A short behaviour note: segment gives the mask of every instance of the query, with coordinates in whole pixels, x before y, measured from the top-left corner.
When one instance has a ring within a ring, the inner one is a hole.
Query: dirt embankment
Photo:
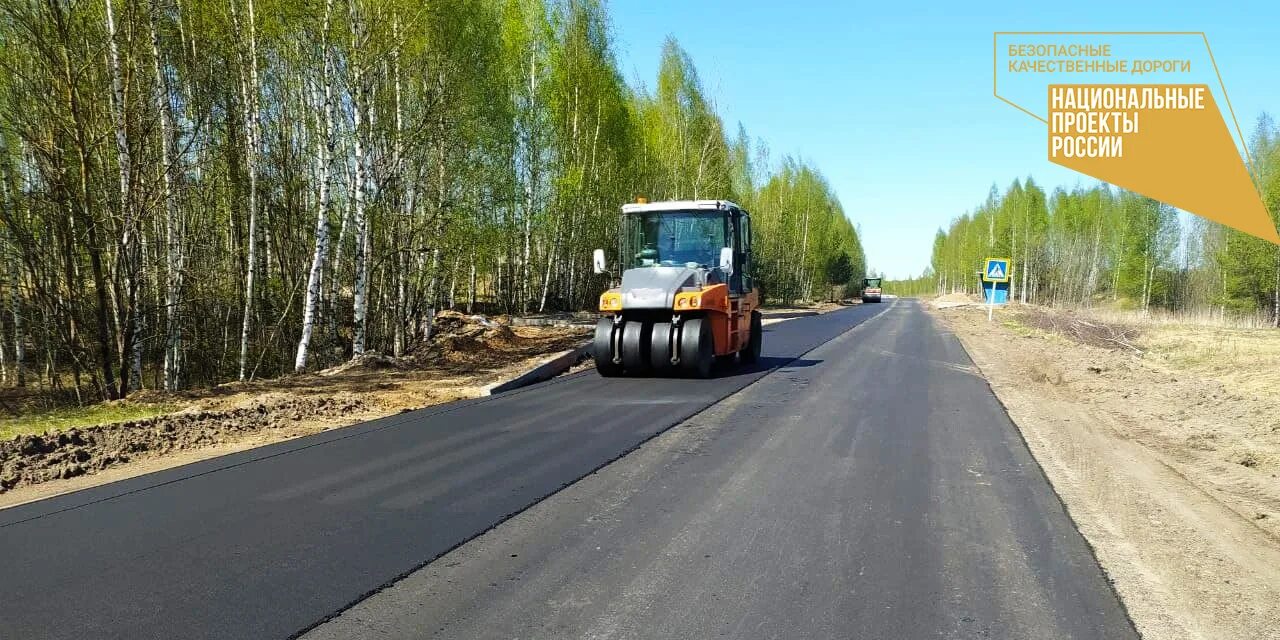
[[[350,393],[332,397],[295,397],[276,393],[249,405],[225,410],[193,410],[146,419],[35,435],[21,435],[0,444],[0,490],[6,491],[17,486],[78,477],[132,461],[224,443],[247,434],[289,426],[307,419],[338,419],[368,411],[367,403]]]
[[[1142,634],[1150,639],[1280,638],[1280,416],[1280,397],[1275,392],[1276,367],[1271,354],[1280,354],[1280,332],[1262,329],[1241,332],[1200,326],[1147,324],[1139,318],[1103,320],[1094,315],[1026,307],[997,310],[995,321],[988,324],[984,307],[950,307],[934,311],[957,334],[1007,409],[1116,587]]]
[[[370,353],[337,367],[316,373],[219,387],[163,398],[164,403],[178,406],[174,412],[145,419],[19,436],[0,442],[0,507],[159,469],[439,403],[484,395],[489,385],[516,376],[549,355],[578,346],[589,330],[578,326],[511,326],[509,317],[492,319],[445,311],[437,316],[432,339],[424,346],[399,358]]]

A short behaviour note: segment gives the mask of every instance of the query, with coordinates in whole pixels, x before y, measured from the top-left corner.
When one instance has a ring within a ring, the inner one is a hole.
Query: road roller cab
[[[861,295],[861,301],[865,303],[881,303],[882,297],[881,278],[865,278]]]
[[[619,253],[622,271],[620,285],[601,294],[599,308],[603,315],[597,324],[593,348],[596,365],[601,375],[640,374],[709,376],[715,359],[754,362],[759,356],[761,344],[761,320],[758,294],[752,276],[751,226],[749,214],[733,202],[714,200],[629,203],[623,207]],[[596,273],[606,273],[605,251],[597,249],[593,258]]]

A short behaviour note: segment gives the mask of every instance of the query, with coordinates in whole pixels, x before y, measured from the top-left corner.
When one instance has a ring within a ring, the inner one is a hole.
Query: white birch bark
[[[13,327],[15,383],[17,387],[26,387],[26,363],[25,344],[26,340],[24,322],[19,296],[20,277],[18,261],[15,257],[11,256],[7,259],[9,306]]]
[[[181,342],[181,290],[183,274],[182,231],[175,193],[176,173],[176,160],[173,153],[175,124],[170,97],[171,87],[164,73],[155,23],[159,13],[157,0],[149,2],[148,24],[152,46],[155,100],[160,117],[160,128],[163,196],[165,203],[166,265],[164,302],[166,323],[166,334],[163,370],[163,388],[167,391],[176,391],[179,386]]]
[[[119,396],[123,397],[130,390],[140,387],[139,315],[136,308],[137,280],[139,262],[133,205],[130,192],[133,166],[125,116],[126,100],[122,76],[114,15],[113,0],[105,0],[105,20],[108,44],[108,58],[111,81],[111,112],[117,153],[119,184],[119,198],[122,223],[119,260],[125,280],[125,300],[117,301],[121,334],[124,338],[120,345],[122,362],[128,362],[128,369],[122,377]]]
[[[1023,248],[1023,254],[1020,266],[1021,276],[1020,294],[1021,294],[1020,302],[1025,305],[1028,301],[1028,284],[1031,273],[1031,266],[1029,260],[1029,227],[1030,219],[1027,215],[1027,223],[1024,227]]]
[[[367,177],[364,138],[367,132],[364,78],[364,72],[359,61],[351,63],[354,170],[354,191],[352,195],[354,201],[355,249],[354,261],[355,275],[353,291],[353,319],[354,323],[353,354],[358,356],[366,352],[367,311],[368,305],[368,273],[369,227],[365,205],[365,192]],[[354,0],[349,3],[352,28],[352,51],[358,51],[363,43],[363,28]]]
[[[302,331],[295,359],[295,372],[305,372],[318,304],[321,296],[322,277],[329,248],[328,210],[330,205],[329,172],[334,138],[331,106],[332,88],[330,61],[327,39],[332,9],[332,0],[327,0],[323,24],[322,47],[322,70],[323,97],[317,95],[313,96],[323,115],[316,119],[323,121],[323,127],[318,127],[320,136],[316,146],[316,169],[318,196],[315,231],[314,251],[308,281],[304,306]],[[313,94],[319,94],[322,90],[314,90]]]
[[[467,309],[468,314],[473,313],[473,309],[476,301],[477,272],[475,258],[475,251],[474,247],[470,253],[470,266],[469,289]]]
[[[1280,251],[1274,247],[1272,249],[1276,254],[1275,290],[1273,298],[1273,327],[1280,328]]]
[[[404,160],[404,129],[400,51],[398,47],[392,50],[391,57],[393,81],[394,121],[394,142],[392,168],[396,186],[400,191],[401,218],[397,223],[397,228],[405,221],[409,221],[413,213],[415,188],[405,179]],[[395,323],[393,331],[393,354],[397,357],[402,356],[406,348],[406,326],[409,320],[409,287],[408,278],[410,259],[397,247],[395,263],[396,299],[394,314]],[[393,16],[393,39],[397,42],[401,41],[398,16]]]
[[[14,377],[16,386],[24,387],[26,383],[25,370],[25,339],[19,292],[20,281],[19,262],[20,250],[13,235],[7,229],[0,236],[5,243],[2,247],[5,251],[0,256],[4,261],[6,273],[6,290],[0,294],[6,296],[13,326]],[[10,169],[7,164],[0,163],[0,204],[10,208],[10,215],[16,218],[18,211],[18,198]]]
[[[537,205],[537,191],[540,178],[539,172],[540,156],[540,129],[538,125],[536,112],[537,86],[537,47],[531,47],[529,69],[529,86],[528,103],[525,108],[529,111],[526,134],[526,176],[524,214],[524,241],[518,288],[520,297],[519,308],[522,312],[527,310],[532,228],[531,220]]]
[[[257,157],[259,145],[259,127],[258,105],[259,83],[256,44],[256,25],[253,0],[246,0],[247,12],[248,64],[242,65],[240,82],[242,111],[245,130],[245,159],[249,182],[248,198],[249,210],[249,225],[247,241],[247,262],[238,369],[238,380],[246,381],[249,344],[249,339],[252,327],[257,266]],[[235,0],[231,4],[233,17],[235,21]],[[248,78],[245,78],[244,66],[248,66]],[[245,26],[241,25],[239,29],[244,30]]]
[[[338,276],[338,272],[342,264],[342,260],[348,234],[348,228],[352,218],[353,203],[349,197],[346,204],[342,210],[338,236],[336,240],[332,245],[332,255],[329,262],[330,268],[329,286],[330,290],[326,297],[328,301],[328,316],[329,330],[333,335],[337,336],[337,303],[339,296],[340,284]],[[354,182],[348,163],[344,162],[340,164],[344,168],[346,189],[349,194],[354,191]]]

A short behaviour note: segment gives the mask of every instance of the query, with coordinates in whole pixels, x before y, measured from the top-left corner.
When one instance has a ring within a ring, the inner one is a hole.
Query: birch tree
[[[329,251],[329,172],[334,143],[332,108],[333,87],[331,61],[328,42],[334,0],[326,0],[324,16],[320,40],[320,53],[322,61],[322,72],[318,85],[314,92],[318,135],[314,144],[316,158],[315,163],[316,187],[318,192],[314,238],[315,245],[307,282],[306,298],[304,304],[301,336],[298,344],[294,368],[299,373],[305,370],[322,287],[322,276]]]
[[[260,146],[258,99],[260,91],[254,0],[246,0],[246,23],[241,25],[236,12],[236,0],[231,0],[232,19],[237,31],[244,34],[247,39],[247,51],[243,52],[240,68],[240,85],[242,117],[244,132],[244,161],[248,179],[247,197],[248,207],[248,232],[246,238],[247,254],[244,284],[244,295],[238,367],[238,380],[243,381],[247,380],[250,337],[253,325],[255,288],[258,271],[258,154]]]

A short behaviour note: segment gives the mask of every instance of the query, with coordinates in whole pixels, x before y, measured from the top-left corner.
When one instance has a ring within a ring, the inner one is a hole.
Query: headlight
[[[677,294],[674,303],[676,310],[700,308],[701,304],[701,295],[697,292],[684,292]]]
[[[620,310],[622,307],[622,301],[621,294],[617,292],[606,292],[600,296],[599,306],[600,310]]]

